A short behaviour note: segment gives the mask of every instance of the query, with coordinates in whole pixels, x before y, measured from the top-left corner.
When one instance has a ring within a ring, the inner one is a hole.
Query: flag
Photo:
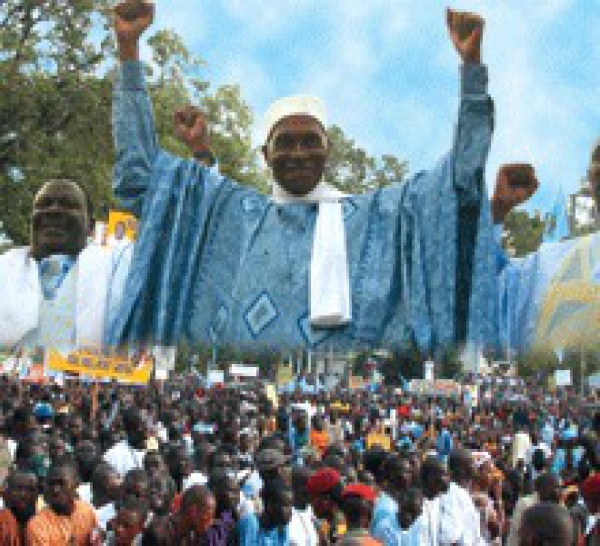
[[[569,231],[567,207],[567,201],[561,187],[559,188],[551,211],[546,214],[545,218],[546,225],[543,237],[543,243],[554,242],[558,242],[569,237]]]

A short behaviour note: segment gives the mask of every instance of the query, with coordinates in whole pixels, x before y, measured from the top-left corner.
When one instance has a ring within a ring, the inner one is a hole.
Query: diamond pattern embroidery
[[[276,307],[269,295],[266,292],[261,294],[258,298],[248,309],[244,315],[247,325],[253,337],[256,338],[278,317],[278,312]]]

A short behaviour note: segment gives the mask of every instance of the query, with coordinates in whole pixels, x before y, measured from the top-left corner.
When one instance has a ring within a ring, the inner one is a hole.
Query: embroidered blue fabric
[[[219,344],[289,346],[388,346],[402,349],[415,344],[427,352],[455,345],[460,330],[464,330],[467,341],[479,344],[496,342],[498,310],[495,245],[491,217],[484,182],[484,169],[493,131],[493,104],[487,93],[487,71],[483,65],[467,65],[462,68],[462,91],[454,148],[431,171],[418,173],[410,179],[367,194],[345,197],[343,203],[352,296],[352,322],[336,329],[313,329],[309,323],[309,265],[317,207],[313,204],[274,204],[269,197],[212,172],[194,161],[176,157],[159,148],[141,63],[127,62],[121,66],[114,90],[113,119],[117,157],[114,175],[114,190],[122,206],[140,217],[140,230],[121,309],[106,331],[108,344],[145,340],[171,345],[182,339]]]

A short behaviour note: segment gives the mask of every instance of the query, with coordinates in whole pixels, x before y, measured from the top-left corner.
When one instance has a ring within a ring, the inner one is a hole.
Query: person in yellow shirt
[[[373,431],[369,433],[366,439],[366,445],[368,450],[375,446],[379,446],[387,451],[391,451],[392,447],[392,442],[391,438],[385,431],[383,424],[379,423]]]

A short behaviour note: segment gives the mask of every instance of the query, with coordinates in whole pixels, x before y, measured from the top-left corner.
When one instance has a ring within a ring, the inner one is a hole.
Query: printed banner
[[[411,393],[426,395],[449,396],[456,396],[461,394],[461,385],[453,380],[440,379],[432,381],[427,381],[418,379],[414,379],[409,382],[409,389]]]
[[[572,378],[570,369],[563,369],[561,370],[555,370],[555,376],[554,374],[555,382],[556,387],[563,387],[572,385]]]
[[[217,384],[225,384],[225,373],[221,370],[209,370],[207,377],[207,381],[210,386]]]
[[[145,384],[149,381],[153,367],[153,358],[147,355],[142,355],[137,358],[131,358],[128,354],[115,351],[103,351],[92,348],[83,348],[65,357],[52,349],[48,352],[47,365],[49,370],[73,373],[92,378],[105,379],[114,379],[124,383]]]
[[[137,236],[138,222],[134,216],[126,212],[118,211],[109,211],[108,228],[106,231],[106,244],[109,246],[113,246],[120,243],[127,243],[134,242]]]

